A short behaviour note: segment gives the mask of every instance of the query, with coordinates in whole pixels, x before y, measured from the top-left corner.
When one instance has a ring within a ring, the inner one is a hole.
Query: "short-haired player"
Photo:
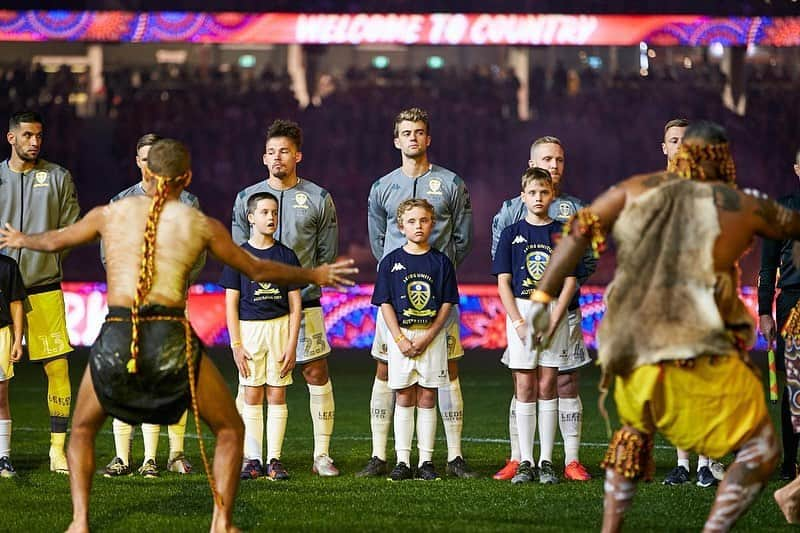
[[[239,381],[245,390],[242,414],[245,428],[242,479],[254,479],[265,475],[271,480],[287,480],[289,476],[280,459],[288,416],[286,401],[286,387],[292,383],[292,371],[295,365],[302,309],[300,290],[302,285],[281,286],[267,282],[257,282],[226,266],[220,282],[226,290],[226,317],[234,360],[239,372]],[[270,192],[258,192],[249,197],[247,204],[247,218],[251,226],[250,239],[241,245],[248,252],[259,258],[300,266],[299,260],[293,251],[276,240],[274,236],[279,222],[279,200]],[[266,389],[267,404],[267,461],[263,462],[263,442],[264,426],[263,407]]]
[[[398,226],[407,239],[406,244],[387,254],[380,262],[372,303],[378,306],[392,338],[387,340],[389,387],[397,393],[394,417],[395,442],[397,464],[388,477],[393,481],[411,479],[413,475],[410,465],[411,446],[415,423],[414,413],[416,405],[417,444],[419,451],[417,477],[424,480],[439,480],[432,459],[436,430],[436,401],[438,388],[448,385],[447,336],[443,328],[448,318],[451,308],[458,303],[458,291],[454,266],[446,255],[432,247],[429,241],[434,224],[434,208],[427,200],[411,198],[400,203],[397,210]]]

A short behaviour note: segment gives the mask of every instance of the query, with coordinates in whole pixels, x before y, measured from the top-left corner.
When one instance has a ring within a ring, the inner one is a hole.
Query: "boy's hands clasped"
[[[415,358],[424,353],[432,340],[432,336],[427,332],[420,335],[411,340],[404,336],[398,341],[398,347],[403,355],[410,358]]]

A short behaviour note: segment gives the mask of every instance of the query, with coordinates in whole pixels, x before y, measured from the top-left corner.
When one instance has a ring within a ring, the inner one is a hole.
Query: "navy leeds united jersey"
[[[390,303],[394,309],[399,325],[405,328],[416,326],[428,326],[434,321],[438,311],[444,303],[458,304],[459,299],[455,271],[451,261],[444,254],[433,248],[421,255],[410,254],[401,247],[388,254],[381,260],[372,299],[374,305],[379,306],[384,303]]]
[[[0,328],[12,324],[13,320],[10,310],[10,306],[11,302],[25,300],[26,294],[23,281],[17,263],[11,258],[4,255],[0,255]]]
[[[269,282],[256,282],[230,267],[226,266],[223,271],[220,281],[220,285],[227,289],[240,290],[239,313],[239,320],[269,320],[289,314],[288,291],[300,289],[305,285],[278,286]],[[246,242],[241,245],[243,249],[260,259],[266,259],[300,267],[299,259],[291,249],[277,241],[268,249],[257,249]]]
[[[512,274],[512,289],[515,297],[522,298],[528,298],[540,281],[556,244],[557,237],[561,232],[563,227],[562,223],[555,221],[545,225],[532,225],[523,219],[505,228],[501,233],[492,267],[492,275],[507,273]]]

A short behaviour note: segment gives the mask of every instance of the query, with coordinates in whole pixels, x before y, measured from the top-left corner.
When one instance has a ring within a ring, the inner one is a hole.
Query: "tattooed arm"
[[[739,209],[748,215],[752,221],[754,232],[761,237],[778,240],[800,239],[800,212],[792,210],[761,194],[751,192],[743,193],[735,191],[739,201],[738,205],[733,199],[733,195],[729,193],[723,193],[728,199],[720,209],[726,209],[726,205],[734,210]],[[724,185],[716,188],[722,189]]]
[[[577,228],[577,220],[571,220],[572,228],[568,235],[562,237],[552,255],[545,270],[543,277],[537,285],[537,289],[555,297],[559,294],[560,289],[566,277],[573,275],[577,264],[583,257],[585,251],[590,244],[591,240],[590,236],[581,235]],[[586,209],[598,217],[601,230],[604,235],[609,232],[625,205],[628,183],[626,182],[608,190],[595,199]]]

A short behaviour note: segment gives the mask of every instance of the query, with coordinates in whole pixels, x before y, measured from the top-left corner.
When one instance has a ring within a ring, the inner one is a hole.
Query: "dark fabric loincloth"
[[[138,369],[136,373],[129,373],[126,366],[130,358],[131,326],[129,308],[111,307],[97,339],[92,347],[89,361],[92,380],[97,397],[104,410],[112,416],[130,424],[150,423],[157,424],[175,424],[191,404],[188,369],[186,363],[184,310],[156,305],[146,305],[140,309]],[[199,370],[199,363],[205,349],[193,330],[193,358],[196,380]]]

